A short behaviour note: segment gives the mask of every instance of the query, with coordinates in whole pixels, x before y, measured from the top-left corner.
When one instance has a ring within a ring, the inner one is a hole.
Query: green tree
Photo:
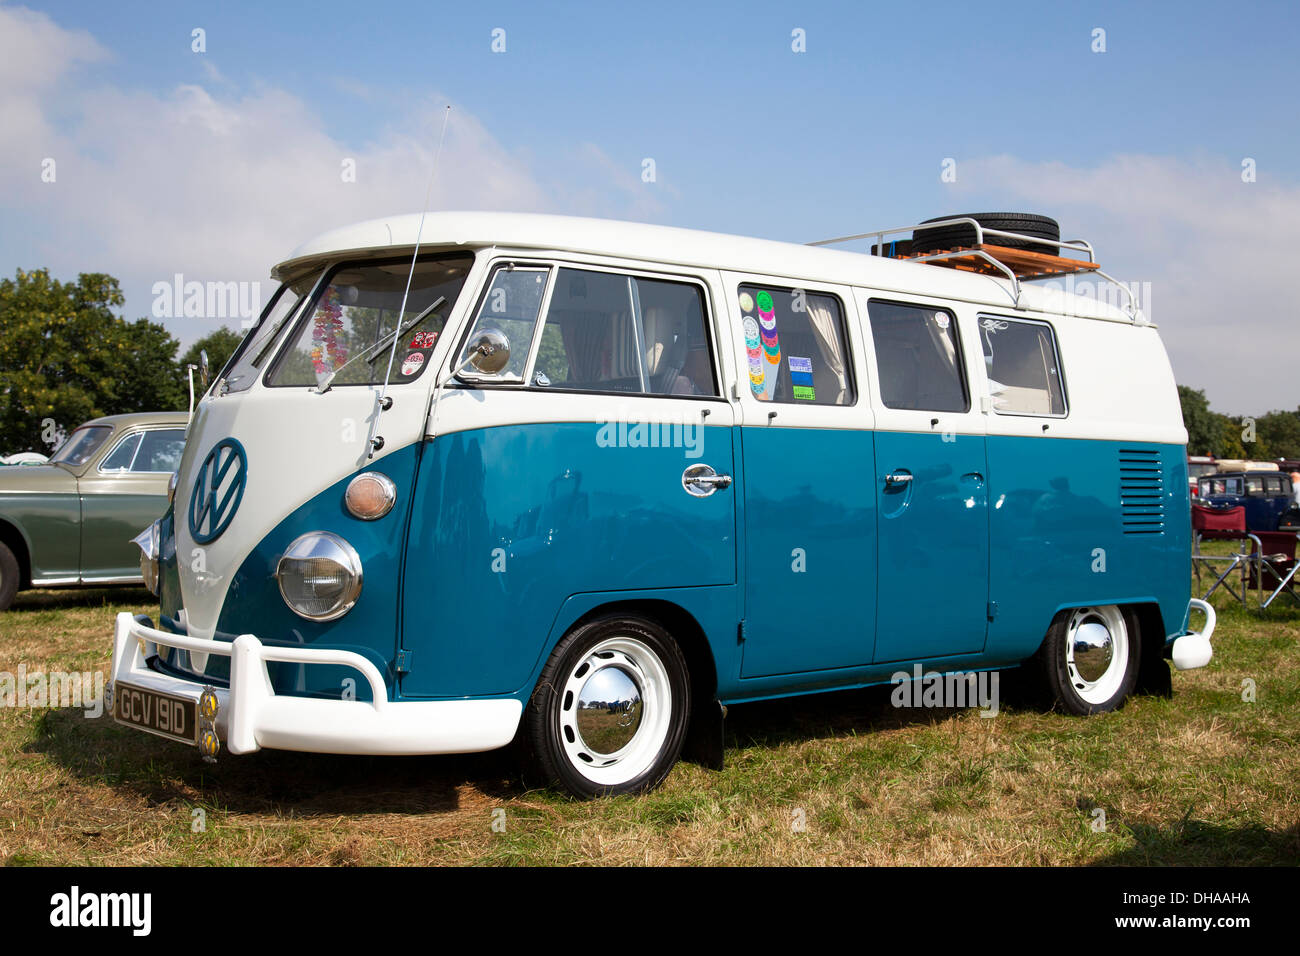
[[[0,280],[0,449],[5,453],[32,450],[49,453],[52,434],[69,431],[89,418],[125,412],[181,409],[186,401],[175,365],[177,343],[162,326],[144,319],[128,323],[111,311],[124,303],[116,278],[101,273],[81,274],[75,283],[64,283],[50,277],[47,269],[17,271],[14,279]]]
[[[1300,459],[1300,410],[1291,412],[1285,411],[1272,411],[1259,417],[1256,422],[1257,433],[1261,442],[1267,445],[1270,456],[1294,459]]]
[[[1224,430],[1224,418],[1211,411],[1204,391],[1193,389],[1187,386],[1179,385],[1178,392],[1182,409],[1184,424],[1188,432],[1188,453],[1192,455],[1212,455],[1216,457],[1225,457],[1223,448]],[[1237,436],[1239,444],[1240,437],[1239,432]]]
[[[220,373],[228,360],[243,339],[243,334],[223,326],[193,343],[179,360],[179,367],[183,378],[188,365],[200,366],[200,351],[206,351],[211,375],[215,376]]]

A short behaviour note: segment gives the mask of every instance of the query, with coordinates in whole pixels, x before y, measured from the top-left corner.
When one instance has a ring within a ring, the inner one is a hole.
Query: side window
[[[703,290],[696,284],[561,267],[557,272],[534,368],[533,384],[545,387],[655,395],[714,396],[718,394],[708,343]]]
[[[183,429],[155,429],[144,433],[131,470],[135,472],[158,473],[172,472],[178,469],[184,448],[185,434]]]
[[[494,329],[504,333],[510,344],[509,362],[501,372],[489,377],[482,376],[470,366],[465,366],[460,375],[471,380],[489,378],[494,381],[521,381],[528,357],[550,270],[544,267],[501,265],[494,273],[458,362],[463,365],[468,356],[469,345],[483,330]]]
[[[143,433],[138,432],[130,435],[119,443],[109,454],[100,467],[100,471],[107,472],[129,472]]]
[[[758,400],[783,403],[827,405],[852,405],[854,398],[849,370],[849,355],[842,308],[838,299],[832,296],[755,284],[741,284],[738,290],[751,390]]]
[[[1057,347],[1052,329],[1045,323],[996,317],[981,316],[979,320],[980,335],[990,395],[994,411],[1001,414],[1064,416],[1066,411]]]
[[[957,334],[956,320],[950,311],[935,308],[870,300],[868,310],[882,399],[887,408],[947,412],[966,412],[970,406]]]
[[[1262,477],[1250,476],[1245,479],[1246,494],[1250,496],[1262,496],[1264,492],[1264,481]]]

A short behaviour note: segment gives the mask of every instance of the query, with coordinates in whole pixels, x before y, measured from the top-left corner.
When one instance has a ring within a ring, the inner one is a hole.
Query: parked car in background
[[[1252,531],[1278,531],[1280,517],[1295,503],[1290,476],[1275,470],[1245,470],[1230,472],[1223,472],[1199,478],[1197,496],[1202,504],[1218,508],[1244,507],[1248,529]]]
[[[90,421],[76,428],[47,464],[0,468],[0,611],[8,608],[18,590],[34,587],[78,587],[144,583],[139,566],[139,549],[131,541],[166,509],[169,480],[180,464],[188,416],[184,411],[110,416]]]
[[[1198,479],[1204,476],[1216,474],[1217,470],[1217,465],[1213,456],[1188,456],[1188,475],[1190,492],[1194,497],[1198,492]]]
[[[42,454],[34,452],[23,452],[5,456],[0,456],[0,466],[36,465],[48,463],[48,457]]]

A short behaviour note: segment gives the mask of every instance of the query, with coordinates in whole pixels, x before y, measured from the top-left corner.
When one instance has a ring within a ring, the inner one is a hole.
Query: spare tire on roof
[[[975,219],[983,228],[1003,230],[1055,241],[1060,239],[1059,224],[1052,218],[1033,214],[998,212],[994,213],[954,214],[924,221],[931,222],[960,218]],[[969,224],[961,223],[913,231],[911,253],[918,254],[976,245],[976,230]],[[1054,246],[998,236],[985,236],[985,244],[1059,255],[1059,250]]]

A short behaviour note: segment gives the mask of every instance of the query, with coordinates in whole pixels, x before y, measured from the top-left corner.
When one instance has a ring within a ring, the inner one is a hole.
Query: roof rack
[[[1011,282],[1015,308],[1020,308],[1021,282],[1088,272],[1108,281],[1122,289],[1128,299],[1127,314],[1135,323],[1139,322],[1140,308],[1135,295],[1126,285],[1100,270],[1092,245],[1084,240],[1051,240],[1029,235],[984,227],[975,218],[957,217],[805,243],[810,246],[822,246],[866,239],[875,239],[869,254],[920,263],[926,263],[984,275],[1002,275]],[[975,230],[975,244],[919,254],[910,253],[911,243],[896,240],[886,243],[884,236],[953,225],[969,225]],[[1057,253],[1039,252],[985,242],[985,236],[1008,238],[1024,243],[1044,245],[1055,249]],[[1087,259],[1062,255],[1067,251],[1083,254]]]

